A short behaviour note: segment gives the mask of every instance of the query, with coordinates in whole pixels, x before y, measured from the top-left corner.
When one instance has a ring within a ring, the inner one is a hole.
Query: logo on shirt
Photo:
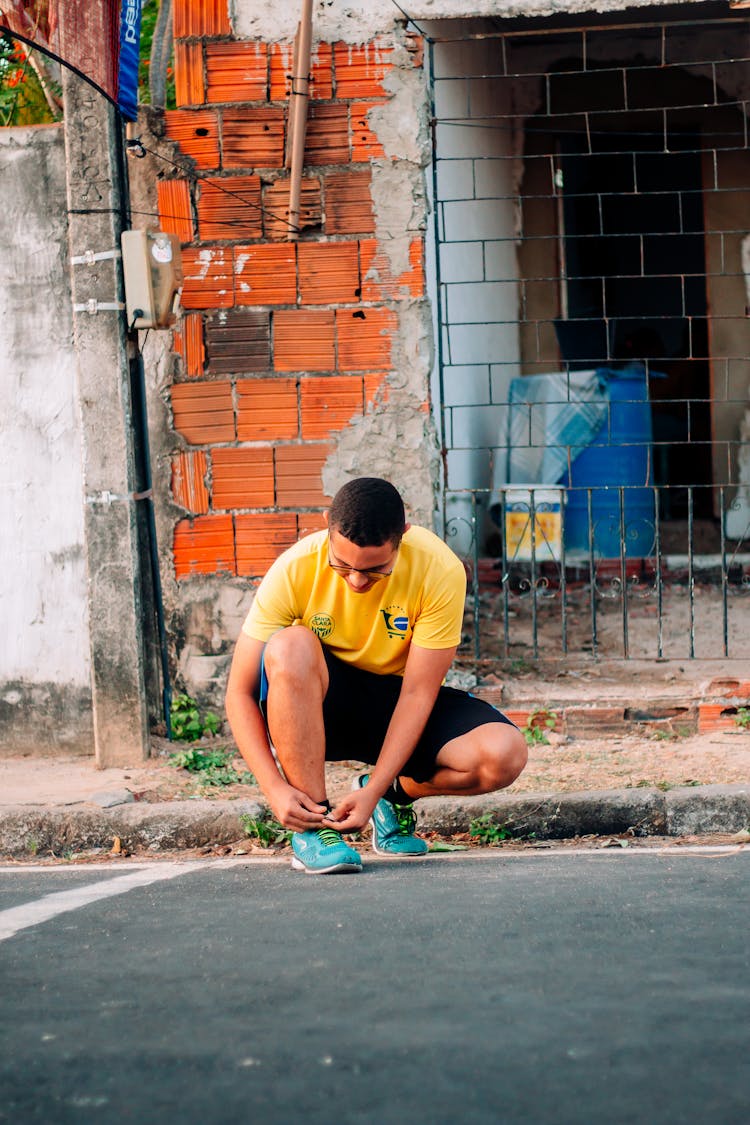
[[[395,605],[391,605],[380,611],[383,617],[386,630],[389,637],[399,639],[405,639],[409,626],[409,622],[408,617],[402,607]]]
[[[310,629],[317,635],[319,639],[323,640],[330,636],[334,630],[335,624],[334,620],[328,613],[316,613],[311,617],[309,625]]]

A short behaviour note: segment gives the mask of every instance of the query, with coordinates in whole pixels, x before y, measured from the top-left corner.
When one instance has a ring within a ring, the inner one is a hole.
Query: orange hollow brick
[[[310,108],[307,127],[304,160],[305,165],[321,165],[344,164],[349,163],[351,151],[349,121],[349,107],[343,103],[332,105],[314,105]]]
[[[296,243],[273,243],[264,245],[238,246],[234,248],[235,274],[235,301],[237,305],[253,305],[295,304],[297,298]]]
[[[232,103],[252,101],[263,101],[267,98],[268,80],[268,48],[265,43],[251,42],[221,42],[206,44],[207,102],[212,103]]]
[[[698,733],[737,729],[737,708],[729,706],[725,703],[700,703],[698,709]]]
[[[209,498],[205,480],[207,469],[207,458],[205,452],[199,450],[188,452],[181,452],[172,457],[172,471],[171,490],[176,503],[195,514],[203,514],[208,511]]]
[[[289,212],[290,180],[286,177],[276,181],[264,189],[263,202],[263,219],[266,239],[275,241],[288,239],[290,227]],[[320,180],[314,177],[304,177],[301,183],[298,230],[321,225],[321,193]]]
[[[280,371],[333,371],[335,366],[334,315],[333,310],[280,310],[273,313],[273,369]]]
[[[412,240],[409,246],[409,267],[396,277],[391,272],[391,265],[388,256],[379,246],[375,239],[360,240],[362,284],[361,296],[364,301],[396,300],[402,298],[417,298],[423,296],[425,290],[423,242],[420,237]]]
[[[197,207],[200,240],[205,241],[228,239],[249,239],[260,238],[262,230],[261,182],[259,176],[231,176],[213,179],[203,179],[200,184],[200,194]]]
[[[274,475],[273,450],[269,447],[247,449],[231,448],[217,448],[212,451],[212,505],[214,509],[234,509],[264,507],[272,507],[274,503]]]
[[[231,515],[206,515],[192,520],[186,519],[179,522],[174,529],[173,550],[176,578],[183,579],[198,574],[227,573],[236,575],[234,529]]]
[[[181,298],[182,306],[186,309],[203,309],[228,308],[234,306],[234,278],[232,248],[212,247],[195,248],[189,247],[184,249],[182,254],[183,270],[183,286]]]
[[[370,111],[378,106],[386,103],[381,102],[359,103],[351,107],[352,153],[351,158],[354,163],[366,163],[385,157],[385,151],[370,123]]]
[[[193,229],[192,208],[189,183],[183,179],[172,179],[157,181],[157,205],[161,230],[177,235],[182,243],[190,242],[193,237]]]
[[[364,409],[363,380],[361,376],[304,377],[300,384],[301,437],[305,440],[318,440],[348,425],[354,418],[362,416]]]
[[[205,94],[203,70],[203,47],[201,42],[192,42],[176,41],[174,47],[175,100],[178,107],[201,105],[205,100]]]
[[[327,521],[323,512],[302,512],[298,514],[298,534],[300,538],[327,528]]]
[[[284,166],[284,112],[281,108],[265,107],[225,110],[223,114],[222,130],[223,146],[223,164],[225,168],[236,167],[271,168]]]
[[[236,526],[236,544],[237,572],[240,577],[261,577],[280,554],[297,540],[297,515],[285,513],[243,514],[235,516]]]
[[[234,413],[231,382],[226,381],[198,382],[172,384],[171,395],[175,429],[191,444],[198,445],[233,441],[235,436]]]
[[[323,490],[322,479],[322,470],[331,450],[327,446],[311,445],[278,445],[275,450],[276,492],[276,504],[281,507],[323,507],[330,499]]]
[[[205,36],[215,36],[230,35],[232,30],[228,10],[228,0],[174,0],[173,11],[173,34],[175,39]]]
[[[300,301],[305,305],[347,303],[358,301],[360,294],[359,256],[357,242],[322,243],[312,242],[298,244]]]
[[[365,98],[369,99],[387,96],[388,92],[384,85],[384,79],[393,67],[392,59],[393,48],[383,47],[374,42],[357,46],[341,42],[334,45],[335,90],[337,98],[358,99]]]
[[[270,101],[286,100],[290,97],[293,63],[293,48],[291,44],[276,44],[271,47],[270,60]],[[311,59],[309,93],[312,100],[328,100],[332,98],[332,46],[327,43],[319,43],[312,48]]]
[[[174,350],[182,357],[185,375],[190,378],[200,377],[204,373],[205,361],[205,347],[203,333],[203,318],[200,313],[188,313],[183,316],[179,327],[174,331]]]
[[[388,397],[387,374],[382,371],[374,373],[368,373],[363,376],[365,402],[365,409],[369,410],[377,405],[386,405]]]
[[[336,327],[338,358],[338,370],[343,371],[388,369],[391,365],[392,340],[397,326],[397,314],[391,309],[366,308],[352,311],[343,309],[336,310]]]
[[[219,135],[217,114],[213,111],[201,110],[169,110],[164,115],[167,137],[178,145],[181,151],[195,160],[197,166],[202,169],[219,168]]]
[[[371,169],[328,174],[324,180],[325,204],[325,227],[327,235],[358,234],[371,232],[375,230],[374,210],[371,192]]]
[[[299,430],[297,384],[295,379],[278,378],[238,380],[236,385],[237,397],[237,435],[239,441],[273,441],[297,438]]]

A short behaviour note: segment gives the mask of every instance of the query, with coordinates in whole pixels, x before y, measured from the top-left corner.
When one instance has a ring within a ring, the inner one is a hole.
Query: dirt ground
[[[508,793],[555,793],[633,787],[655,787],[663,790],[678,786],[750,783],[750,731],[739,729],[684,737],[667,730],[652,731],[648,736],[625,735],[580,739],[549,732],[547,744],[533,743],[529,748],[529,763]],[[228,785],[207,784],[204,774],[177,767],[171,759],[174,754],[191,746],[200,749],[226,749],[231,756],[237,751],[230,739],[219,737],[193,744],[173,743],[154,737],[151,758],[140,767],[97,770],[91,758],[0,758],[0,804],[69,806],[89,802],[96,793],[128,788],[137,801],[152,802],[199,799],[224,800],[262,797],[239,755],[230,759],[241,780]],[[359,772],[367,768],[355,760],[327,765],[329,797],[333,800],[350,789]]]
[[[671,788],[676,786],[750,782],[750,732],[740,730],[681,738],[672,736],[645,738],[632,736],[579,740],[565,739],[551,732],[548,745],[534,744],[529,747],[529,762],[524,772],[508,791],[512,793],[563,792],[631,787]],[[220,799],[261,796],[252,780],[228,786],[203,785],[200,774],[175,768],[164,755],[174,752],[174,746],[158,739],[158,756],[142,769],[130,771],[124,784],[132,788],[138,799],[149,801],[185,799],[195,796]],[[356,776],[366,767],[354,760],[327,766],[329,793],[331,800],[349,790]],[[243,761],[238,757],[234,764],[243,777],[246,773]],[[232,745],[226,740],[216,739],[216,745]]]

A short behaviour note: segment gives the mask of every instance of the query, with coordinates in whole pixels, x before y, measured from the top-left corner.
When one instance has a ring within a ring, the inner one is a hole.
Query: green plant
[[[282,844],[287,844],[291,839],[293,833],[289,830],[283,828],[267,811],[257,817],[253,817],[248,814],[242,814],[239,819],[245,834],[259,843],[262,848],[268,848]]]
[[[736,725],[744,730],[750,729],[750,707],[739,707],[735,719]]]
[[[199,780],[202,785],[222,786],[251,781],[253,776],[248,772],[240,773],[230,764],[234,755],[223,748],[207,750],[192,748],[171,754],[169,761],[172,765],[200,775]]]
[[[557,719],[556,712],[543,709],[536,709],[529,716],[527,724],[522,730],[528,745],[549,745],[549,740],[546,732],[555,728]]]
[[[222,722],[218,716],[208,710],[201,719],[196,700],[186,693],[182,693],[175,696],[172,700],[170,708],[171,729],[173,739],[180,741],[194,741],[207,734],[216,735]]]
[[[497,822],[490,812],[470,821],[469,835],[485,846],[494,846],[501,842],[512,838],[512,834],[508,827]]]

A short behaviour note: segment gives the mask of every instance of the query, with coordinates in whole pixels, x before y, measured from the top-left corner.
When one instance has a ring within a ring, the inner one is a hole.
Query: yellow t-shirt
[[[279,629],[300,622],[313,631],[335,656],[367,670],[383,674],[403,674],[410,643],[429,649],[451,648],[460,642],[467,581],[463,564],[439,537],[425,528],[413,526],[404,534],[392,574],[361,593],[352,592],[344,578],[328,566],[328,531],[320,531],[305,537],[278,557],[263,579],[242,629],[249,637],[265,642]]]

